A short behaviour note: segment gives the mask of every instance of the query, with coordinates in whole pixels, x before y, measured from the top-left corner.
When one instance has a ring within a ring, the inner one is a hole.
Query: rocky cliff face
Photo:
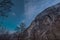
[[[28,27],[26,31],[25,29],[24,35],[24,39],[22,40],[60,40],[60,3],[51,7],[49,7],[42,12],[38,15],[37,16],[35,19],[35,21],[34,19],[30,26],[29,29]]]

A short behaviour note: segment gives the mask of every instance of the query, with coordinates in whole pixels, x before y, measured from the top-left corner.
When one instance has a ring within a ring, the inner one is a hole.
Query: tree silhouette
[[[17,36],[18,34],[17,40],[23,40],[24,38],[23,34],[25,33],[23,33],[26,28],[26,26],[24,22],[23,22],[18,26],[17,25],[16,30]]]
[[[22,33],[26,28],[26,27],[25,23],[22,22],[19,26],[18,25],[16,29],[18,33],[19,32]]]
[[[10,10],[11,12],[11,8],[13,4],[11,1],[12,0],[4,0],[0,2],[0,16],[7,17],[8,17],[7,14]]]
[[[11,0],[1,0],[0,3],[0,32],[4,30],[5,28],[4,23],[3,25],[5,18],[9,17],[8,16],[8,12],[12,11],[11,10],[11,6],[12,8],[13,4]]]
[[[9,17],[8,16],[8,12],[12,11],[11,10],[12,5],[13,6],[12,0],[0,0],[0,40],[9,40],[10,35],[9,34],[7,30],[6,29],[6,25],[5,27],[4,22],[5,18]]]

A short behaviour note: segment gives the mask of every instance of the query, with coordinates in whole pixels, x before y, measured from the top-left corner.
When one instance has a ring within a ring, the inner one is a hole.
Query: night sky
[[[49,7],[56,4],[60,2],[60,0],[12,0],[14,4],[15,5],[11,8],[11,12],[9,12],[9,16],[6,20],[5,18],[4,24],[7,28],[8,30],[13,31],[14,31],[14,30],[16,27],[17,26],[22,22],[23,22],[27,25],[25,26],[28,27],[37,15],[42,11],[48,7]]]

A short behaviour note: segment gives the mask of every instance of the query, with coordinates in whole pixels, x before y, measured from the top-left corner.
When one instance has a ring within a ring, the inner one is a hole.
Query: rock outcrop
[[[51,7],[49,7],[43,11],[38,15],[36,17],[34,21],[33,19],[33,21],[29,27],[24,31],[24,38],[21,40],[60,40],[60,3],[57,4]]]

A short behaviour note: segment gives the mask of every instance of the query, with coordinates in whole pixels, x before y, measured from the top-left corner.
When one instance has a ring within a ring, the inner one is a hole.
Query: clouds
[[[24,2],[25,6],[24,4],[25,10],[26,21],[28,25],[33,21],[31,20],[35,20],[34,19],[38,14],[39,13],[48,7],[56,4],[60,2],[60,0],[56,1],[58,0],[25,0],[25,4]]]

